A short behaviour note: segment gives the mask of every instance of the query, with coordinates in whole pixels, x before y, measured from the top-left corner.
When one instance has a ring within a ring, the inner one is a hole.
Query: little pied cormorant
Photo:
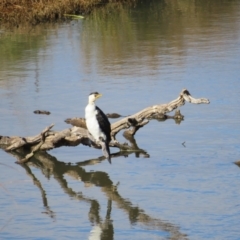
[[[93,137],[95,140],[101,144],[103,153],[110,163],[111,163],[110,151],[109,147],[109,143],[111,140],[111,125],[107,117],[102,111],[102,110],[95,105],[95,101],[103,95],[97,92],[89,93],[88,104],[85,109],[85,116],[87,128],[89,132]]]

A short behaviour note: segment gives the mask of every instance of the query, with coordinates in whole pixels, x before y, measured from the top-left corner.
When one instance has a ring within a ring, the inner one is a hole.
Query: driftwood
[[[35,110],[33,113],[38,114],[42,114],[49,115],[52,114],[48,111],[44,110]]]
[[[12,137],[0,136],[0,146],[7,151],[21,150],[21,148],[28,149],[30,153],[19,162],[24,162],[31,158],[34,154],[36,152],[40,150],[44,151],[63,146],[76,146],[81,144],[100,149],[102,147],[96,143],[89,134],[86,128],[85,120],[82,118],[72,118],[65,121],[75,126],[58,132],[51,130],[54,125],[53,124],[46,128],[39,134],[33,137],[18,137],[14,136]],[[186,101],[190,103],[199,104],[208,104],[209,100],[204,98],[196,99],[191,96],[188,90],[183,89],[178,98],[166,104],[153,105],[142,110],[130,116],[125,117],[111,124],[111,132],[112,140],[109,146],[118,148],[122,151],[136,151],[136,149],[133,145],[123,144],[119,143],[116,139],[116,135],[123,129],[128,129],[123,133],[127,136],[134,136],[139,129],[147,124],[153,118],[164,120],[171,118],[175,119],[176,123],[177,123],[183,119],[183,117],[178,109],[173,117],[166,115],[166,114],[185,104]]]

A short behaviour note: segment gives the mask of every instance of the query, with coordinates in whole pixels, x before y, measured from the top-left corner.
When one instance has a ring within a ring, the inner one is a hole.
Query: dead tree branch
[[[83,118],[71,118],[66,120],[67,123],[74,125],[72,128],[66,129],[59,132],[53,131],[51,130],[54,124],[47,127],[39,134],[33,137],[20,137],[16,136],[10,137],[5,136],[0,136],[0,146],[7,151],[10,151],[20,149],[29,149],[30,153],[20,162],[24,162],[30,159],[36,151],[42,150],[44,151],[63,146],[76,146],[80,144],[100,149],[102,147],[96,143],[89,134],[86,128],[85,119]],[[125,117],[111,125],[111,132],[112,140],[110,144],[111,147],[116,147],[124,151],[134,151],[133,146],[126,144],[122,144],[117,141],[116,138],[117,133],[126,128],[125,135],[132,136],[141,128],[147,124],[151,119],[155,118],[168,119],[166,118],[183,119],[180,111],[176,111],[175,115],[172,117],[167,116],[166,114],[185,104],[186,101],[195,104],[208,104],[210,100],[203,98],[198,98],[200,99],[193,98],[187,89],[183,89],[177,99],[174,100],[166,104],[161,104],[150,106],[130,116]]]
[[[124,118],[117,122],[112,124],[111,129],[111,134],[113,139],[116,140],[115,137],[117,133],[123,129],[128,129],[133,126],[133,130],[129,130],[129,135],[134,135],[138,129],[142,127],[148,123],[149,119],[153,118],[157,115],[164,115],[167,113],[172,111],[181,106],[185,104],[185,101],[196,104],[206,104],[210,103],[209,100],[204,98],[196,99],[192,97],[187,89],[183,89],[180,94],[178,98],[166,104],[164,104],[154,105],[146,108],[130,116]]]

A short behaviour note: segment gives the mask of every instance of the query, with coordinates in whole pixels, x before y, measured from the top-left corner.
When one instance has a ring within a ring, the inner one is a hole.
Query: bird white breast
[[[96,117],[97,111],[95,109],[95,105],[91,104],[88,104],[85,109],[85,116],[87,128],[90,133],[94,138],[97,142],[101,136],[104,139],[106,139],[106,137],[104,133],[101,130],[99,126],[99,124]]]

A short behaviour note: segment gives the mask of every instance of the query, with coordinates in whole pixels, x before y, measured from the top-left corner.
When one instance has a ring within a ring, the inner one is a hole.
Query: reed
[[[69,18],[66,14],[76,15],[83,14],[87,14],[97,7],[102,6],[108,3],[113,2],[129,2],[126,0],[72,0],[0,0],[0,25],[7,24],[13,26],[19,26],[20,24],[27,23],[33,25],[38,24],[42,22],[50,22],[61,21]]]

